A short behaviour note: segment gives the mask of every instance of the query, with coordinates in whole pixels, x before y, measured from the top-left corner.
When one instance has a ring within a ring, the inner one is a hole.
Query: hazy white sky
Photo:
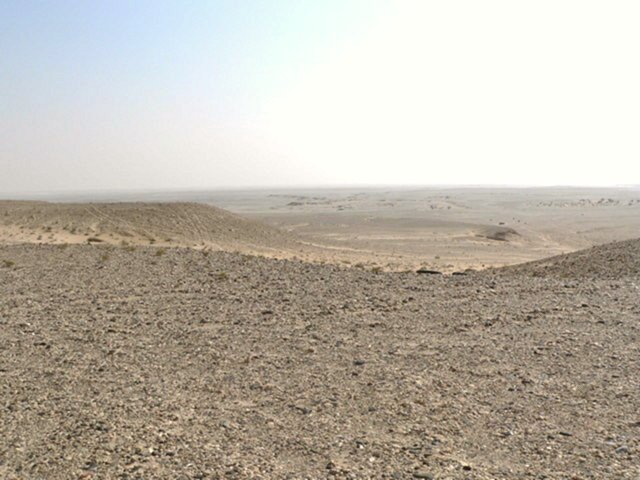
[[[479,184],[603,185],[640,183],[640,3],[636,1],[421,1],[274,0],[270,1],[51,1],[7,0],[0,5],[0,193],[46,190],[142,189],[343,184]]]

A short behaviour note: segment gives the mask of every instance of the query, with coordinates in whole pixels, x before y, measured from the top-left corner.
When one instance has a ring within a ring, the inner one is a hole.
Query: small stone
[[[413,477],[415,478],[431,480],[434,480],[435,477],[430,473],[424,471],[418,470],[413,473]]]
[[[416,273],[421,274],[436,275],[440,275],[443,273],[442,272],[435,270],[425,268],[421,268],[417,270],[416,269]]]
[[[616,448],[615,452],[619,454],[628,454],[629,452],[629,448],[626,446],[621,446],[617,448]]]
[[[304,415],[307,415],[311,413],[312,411],[311,409],[305,406],[301,405],[295,405],[294,407],[296,410]]]

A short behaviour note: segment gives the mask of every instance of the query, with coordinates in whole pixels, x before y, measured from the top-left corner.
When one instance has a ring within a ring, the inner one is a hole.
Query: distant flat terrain
[[[640,233],[640,189],[516,188],[435,188],[373,189],[304,190],[281,192],[256,192],[252,195],[212,194],[209,201],[230,210],[293,232],[313,243],[331,245],[338,250],[374,253],[371,261],[383,264],[416,266],[416,262],[442,270],[499,266],[543,258],[603,243],[637,237]]]
[[[76,245],[18,244],[0,247],[0,479],[181,478],[232,479],[586,479],[637,480],[640,476],[640,327],[638,241],[628,241],[515,268],[453,276],[385,272],[183,248],[89,244]]]
[[[56,198],[65,201],[109,200],[182,201],[207,203],[290,232],[315,249],[305,257],[330,262],[396,270],[414,269],[422,266],[449,272],[470,267],[476,269],[531,261],[604,243],[638,237],[640,233],[640,188],[531,188],[408,187],[404,188],[330,188],[274,190],[245,190],[99,194]]]

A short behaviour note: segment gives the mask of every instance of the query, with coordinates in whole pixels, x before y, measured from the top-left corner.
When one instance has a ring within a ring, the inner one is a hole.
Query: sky
[[[173,1],[5,0],[0,2],[0,193],[41,192],[342,185],[603,185],[640,184],[640,3],[633,1],[566,1],[286,0]]]

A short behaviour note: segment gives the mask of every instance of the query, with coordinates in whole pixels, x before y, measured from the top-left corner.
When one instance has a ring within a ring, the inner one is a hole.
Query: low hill
[[[520,236],[518,232],[512,228],[500,226],[489,225],[487,226],[483,226],[478,228],[478,232],[476,236],[487,239],[492,240],[508,242],[518,238]]]
[[[522,264],[502,268],[494,271],[502,273],[523,273],[538,277],[577,278],[581,277],[614,279],[640,275],[640,238],[595,246],[587,249]]]
[[[192,203],[61,203],[10,201],[2,201],[0,205],[0,243],[92,243],[181,246],[207,248],[215,250],[234,250],[263,253],[295,250],[299,245],[291,235],[256,221],[251,221],[221,209],[208,205]]]

